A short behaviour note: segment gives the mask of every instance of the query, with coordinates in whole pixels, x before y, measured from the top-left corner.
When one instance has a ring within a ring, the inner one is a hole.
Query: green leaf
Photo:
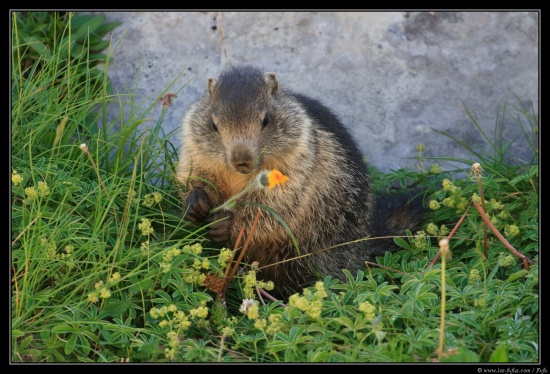
[[[98,27],[102,24],[105,17],[104,15],[99,15],[86,19],[83,18],[87,16],[78,16],[73,18],[72,23],[72,30],[73,34],[72,38],[78,40],[82,40],[88,35],[93,34]]]
[[[77,334],[73,334],[66,343],[64,351],[66,355],[70,355],[68,354],[72,353],[76,346],[78,336]]]
[[[150,279],[145,279],[143,280],[132,284],[129,288],[129,292],[136,293],[138,293],[144,290],[148,290],[154,286],[154,281]]]
[[[21,351],[25,349],[32,341],[33,339],[31,334],[24,339],[23,340],[19,345],[18,350]]]
[[[107,329],[102,328],[101,331],[101,335],[100,335],[104,340],[104,342],[102,340],[101,344],[105,344],[104,343],[105,342],[109,344],[111,343],[113,339],[112,335],[111,331],[110,333]]]
[[[164,302],[171,303],[172,303],[172,299],[170,295],[166,292],[161,290],[159,290],[155,292],[157,295],[164,299]]]
[[[14,330],[12,330],[12,338],[18,338],[24,336],[24,332],[20,330],[16,329]]]
[[[332,319],[337,322],[342,326],[344,326],[350,329],[350,330],[354,330],[354,323],[352,319],[344,316],[341,317],[336,318]]]
[[[394,237],[393,239],[395,244],[402,248],[406,249],[404,250],[409,250],[411,249],[409,243],[408,243],[403,239],[399,237]]]
[[[111,31],[123,23],[118,21],[113,21],[113,22],[102,24],[96,31],[97,34],[102,36]]]
[[[72,326],[68,324],[59,324],[61,325],[57,325],[52,328],[52,331],[57,334],[62,333],[70,333],[75,332],[75,328]]]
[[[161,287],[164,288],[168,285],[172,275],[172,271],[167,271],[163,276],[161,283]]]
[[[82,344],[82,352],[86,355],[88,355],[90,351],[90,343],[87,338],[83,335],[80,335],[79,337]]]
[[[89,59],[93,61],[94,60],[95,60],[99,61],[104,62],[107,60],[107,56],[106,54],[96,53],[92,53],[89,55]]]
[[[500,345],[491,355],[489,359],[489,362],[508,362],[508,353],[506,348],[504,345]]]
[[[498,261],[496,264],[489,275],[487,277],[487,283],[490,283],[496,274],[500,266],[499,267]]]
[[[76,28],[80,27],[87,22],[91,21],[94,18],[100,17],[102,23],[105,17],[104,15],[97,15],[99,16],[89,15],[79,14],[74,16],[71,19],[71,26],[72,28]]]
[[[176,257],[171,263],[171,268],[173,269],[179,266],[180,262],[181,263],[189,257],[187,254],[183,254]]]
[[[516,272],[512,274],[507,278],[507,282],[511,283],[512,282],[521,278],[523,278],[527,276],[529,272],[527,270],[523,269],[521,270]]]
[[[268,350],[272,353],[278,352],[286,349],[289,348],[289,343],[286,341],[274,340],[276,341],[269,342],[267,346]],[[277,333],[278,337],[282,333]]]
[[[47,45],[46,45],[36,37],[35,36],[31,36],[27,41],[28,42],[30,47],[40,55],[44,54],[44,56],[48,61],[51,57],[51,52]]]
[[[212,299],[213,298],[209,295],[205,293],[201,292],[193,292],[193,293],[189,295],[191,300],[192,300],[195,305],[199,305],[200,303],[200,301],[211,301]]]
[[[109,46],[110,42],[109,40],[103,40],[101,41],[96,43],[90,44],[89,49],[92,51],[101,51],[105,49],[105,48]]]
[[[130,305],[130,301],[122,301],[114,298],[109,300],[104,310],[108,312],[110,316],[114,317],[118,317],[125,313],[128,309]]]

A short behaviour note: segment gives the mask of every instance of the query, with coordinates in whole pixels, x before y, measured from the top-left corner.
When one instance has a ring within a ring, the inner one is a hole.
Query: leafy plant
[[[109,44],[100,81],[87,72],[98,67],[87,50],[74,56],[69,51],[75,30],[94,29],[69,22],[80,16],[68,14],[14,14],[12,68],[11,303],[11,362],[486,362],[539,362],[539,288],[538,237],[539,176],[537,158],[519,166],[502,162],[504,151],[496,141],[497,156],[462,161],[469,167],[479,161],[484,171],[481,180],[487,215],[509,242],[533,261],[527,271],[520,260],[489,233],[485,257],[483,221],[474,209],[468,210],[450,241],[451,258],[446,259],[444,274],[439,260],[430,265],[437,253],[439,240],[448,236],[479,191],[478,179],[465,173],[456,175],[425,164],[420,170],[372,171],[377,189],[390,191],[412,185],[424,190],[430,210],[424,229],[394,240],[401,249],[367,262],[363,270],[353,274],[344,269],[346,282],[327,277],[285,300],[271,301],[257,297],[256,288],[262,286],[261,274],[248,264],[240,264],[222,302],[218,297],[219,280],[224,278],[240,250],[215,247],[206,240],[204,228],[186,224],[173,177],[178,152],[161,128],[173,94],[171,85],[151,103],[134,103],[135,94],[110,95],[105,74],[113,50]],[[110,102],[133,108],[126,114],[121,112],[110,122],[102,114]],[[41,24],[39,40],[48,47],[38,53],[39,44],[20,36],[32,27]],[[539,126],[532,110],[517,110],[517,122]],[[76,33],[76,40],[93,40],[86,34]],[[149,129],[138,133],[139,126],[150,121]],[[96,35],[105,35],[96,24]],[[92,17],[82,24],[100,19]]]

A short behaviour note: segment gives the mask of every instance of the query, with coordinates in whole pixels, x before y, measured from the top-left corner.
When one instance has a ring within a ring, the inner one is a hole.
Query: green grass
[[[216,302],[216,294],[205,286],[206,274],[220,278],[225,272],[226,253],[205,240],[205,230],[185,223],[174,176],[177,150],[160,128],[168,107],[160,108],[155,97],[148,103],[134,103],[134,92],[110,95],[107,70],[115,46],[109,43],[99,66],[85,47],[77,54],[66,52],[71,41],[70,14],[34,15],[46,31],[30,40],[21,31],[34,19],[12,18],[12,82],[11,293],[11,362],[418,362],[447,361],[464,362],[540,362],[539,338],[538,209],[539,205],[538,144],[532,140],[534,158],[523,164],[511,164],[504,158],[508,145],[497,138],[483,135],[494,147],[494,154],[473,153],[459,174],[441,171],[432,164],[415,171],[405,169],[382,173],[372,168],[377,190],[410,183],[426,189],[432,210],[423,230],[395,240],[402,250],[379,258],[357,274],[346,273],[347,283],[329,278],[284,302],[255,303],[245,315],[238,310],[254,284],[255,273],[238,273],[228,289],[226,307]],[[473,206],[450,241],[452,256],[445,264],[446,289],[443,354],[438,356],[441,316],[441,262],[426,266],[437,253],[439,239],[449,234],[479,190],[477,180],[468,173],[473,162],[481,162],[483,191],[488,215],[507,241],[533,261],[527,269],[489,230],[487,259],[484,255],[484,222]],[[510,105],[497,116],[496,126],[503,126],[504,115],[512,115],[529,139],[538,131],[538,118],[531,109]],[[107,121],[107,106],[115,103],[121,108],[117,117]],[[185,92],[185,87],[167,87],[160,97],[169,92]],[[436,160],[426,160],[419,146],[419,163],[423,165]],[[141,124],[149,124],[147,132],[136,132]],[[84,142],[89,149],[89,158],[80,147]],[[89,19],[97,28],[108,26]],[[88,36],[78,34],[83,46]],[[442,134],[442,141],[449,141],[450,134]]]

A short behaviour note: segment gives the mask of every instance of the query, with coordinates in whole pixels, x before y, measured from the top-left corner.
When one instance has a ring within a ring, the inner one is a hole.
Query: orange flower
[[[283,185],[288,180],[288,176],[284,175],[279,171],[276,169],[274,169],[270,172],[269,172],[267,176],[268,180],[268,187],[269,189],[273,189],[277,184]]]

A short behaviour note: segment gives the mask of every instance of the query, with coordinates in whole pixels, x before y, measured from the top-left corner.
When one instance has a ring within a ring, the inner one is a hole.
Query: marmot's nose
[[[238,172],[243,174],[247,174],[253,171],[255,166],[254,163],[254,159],[253,155],[251,151],[245,147],[239,146],[241,147],[235,147],[231,153],[230,162],[233,168]]]

